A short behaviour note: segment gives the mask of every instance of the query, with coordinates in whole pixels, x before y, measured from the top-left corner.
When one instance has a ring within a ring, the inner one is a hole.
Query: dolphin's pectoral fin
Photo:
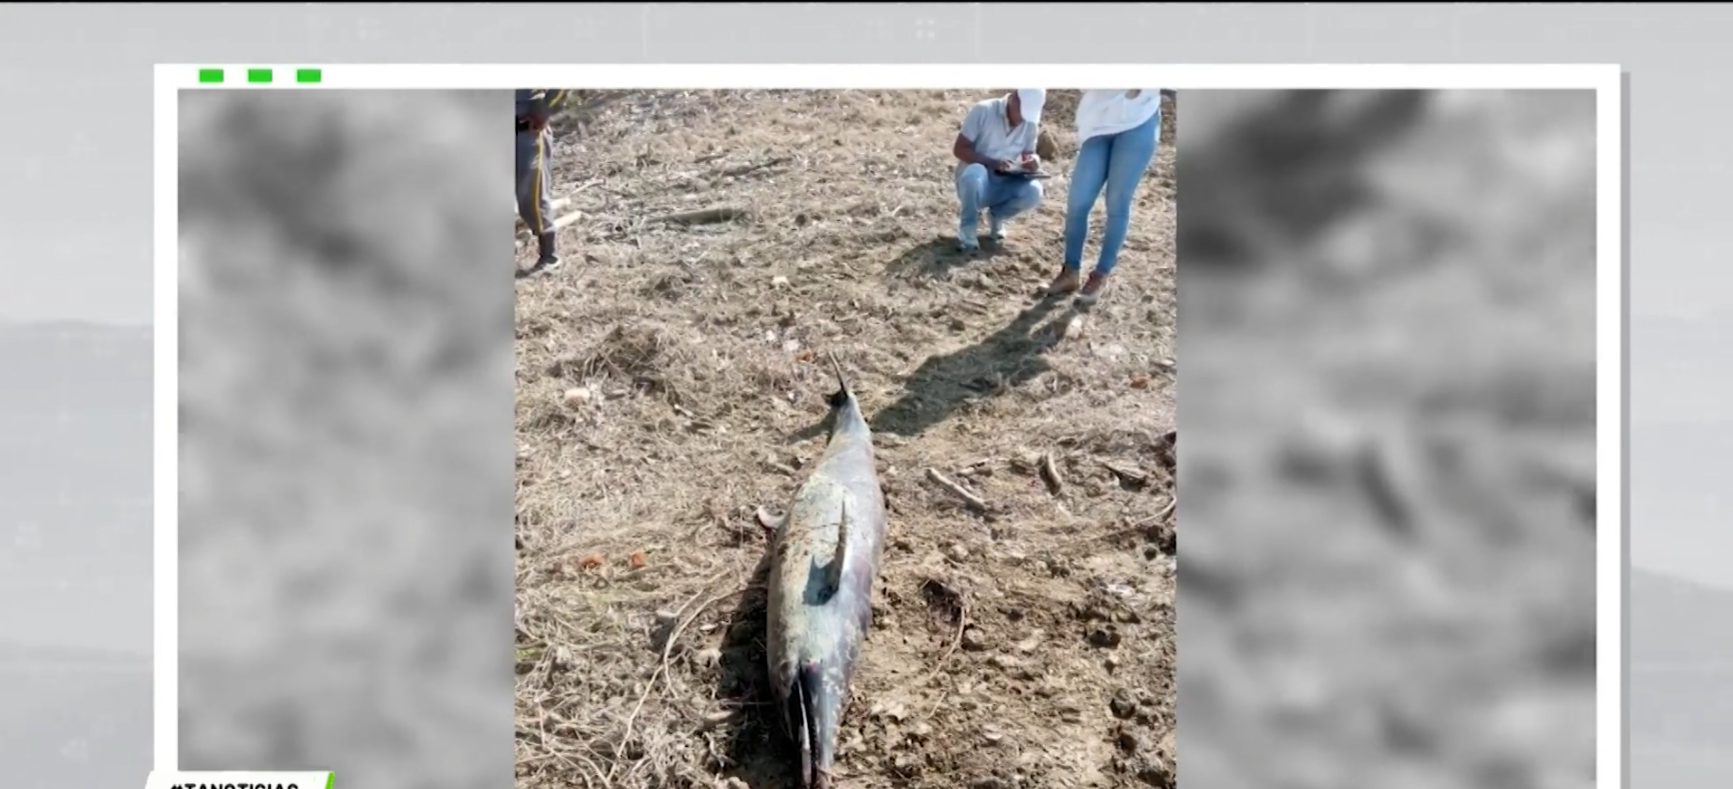
[[[777,515],[772,513],[762,505],[756,512],[756,518],[767,538],[772,537],[786,523],[787,515]]]

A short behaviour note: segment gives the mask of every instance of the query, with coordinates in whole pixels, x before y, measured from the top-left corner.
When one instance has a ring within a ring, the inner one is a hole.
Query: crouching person
[[[959,247],[964,253],[979,249],[978,229],[981,211],[989,214],[989,237],[996,241],[1003,239],[1005,222],[1036,207],[1042,198],[1041,182],[1020,171],[1034,164],[1039,130],[1039,118],[1045,95],[1043,89],[1019,89],[1005,96],[981,101],[970,109],[954,142],[953,153],[959,161],[954,175],[960,210],[958,230]]]

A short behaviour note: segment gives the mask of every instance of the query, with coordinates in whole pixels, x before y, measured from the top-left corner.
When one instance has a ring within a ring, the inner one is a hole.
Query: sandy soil
[[[793,758],[765,701],[761,535],[752,515],[759,506],[782,509],[820,448],[829,351],[843,359],[878,438],[879,470],[892,516],[875,614],[843,735],[840,773],[849,787],[1169,786],[1175,774],[1173,445],[1175,368],[1174,157],[1171,102],[1159,161],[1142,185],[1119,276],[1102,303],[1087,314],[1034,297],[1058,264],[1065,179],[1050,179],[1045,204],[978,260],[949,253],[955,223],[948,148],[974,92],[818,91],[592,93],[579,97],[557,143],[557,182],[584,217],[564,230],[564,269],[518,283],[518,770],[520,786],[791,786]],[[1070,167],[1073,95],[1055,91],[1046,111],[1059,174]],[[976,492],[988,505],[978,513],[924,477],[930,467]],[[717,208],[699,221],[664,221],[671,214]],[[1042,480],[1046,456],[1062,481],[1056,490]]]

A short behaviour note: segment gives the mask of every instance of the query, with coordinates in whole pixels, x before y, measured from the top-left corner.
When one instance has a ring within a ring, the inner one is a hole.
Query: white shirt
[[[971,107],[964,119],[960,131],[961,135],[970,141],[975,151],[984,156],[1002,160],[1014,160],[1022,154],[1035,151],[1039,130],[1039,123],[1025,118],[1022,123],[1014,127],[1009,124],[1006,98],[1002,97],[980,101]]]
[[[1094,137],[1120,133],[1137,127],[1159,114],[1161,107],[1161,94],[1159,88],[1140,88],[1136,96],[1130,96],[1131,90],[1084,90],[1076,111],[1076,117],[1079,143]]]

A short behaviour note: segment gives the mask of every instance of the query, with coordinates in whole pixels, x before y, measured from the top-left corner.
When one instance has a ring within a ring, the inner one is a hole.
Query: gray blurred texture
[[[8,785],[29,789],[139,785],[151,763],[152,423],[152,335],[149,328],[64,321],[27,323],[0,321],[0,369],[5,369],[5,385],[0,387],[0,666],[0,759]]]
[[[512,780],[513,416],[509,91],[281,91],[183,91],[180,106],[181,309],[180,762],[183,769],[329,769],[343,785],[372,789],[508,786]]]
[[[1181,786],[1281,789],[1562,789],[1595,786],[1595,94],[1587,91],[1182,91],[1178,241],[1181,300],[1179,518],[1186,539],[1179,570]]]
[[[1631,789],[1712,789],[1733,784],[1733,756],[1727,749],[1733,741],[1733,615],[1733,590],[1633,568],[1630,574],[1628,631],[1627,728],[1630,744]]]

